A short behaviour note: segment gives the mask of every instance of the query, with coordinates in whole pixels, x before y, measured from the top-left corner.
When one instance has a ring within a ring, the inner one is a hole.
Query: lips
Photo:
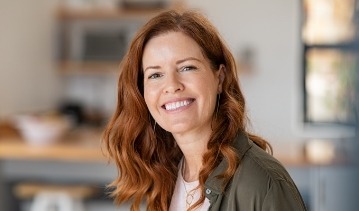
[[[195,100],[193,99],[186,99],[188,100],[184,100],[173,102],[167,103],[162,106],[165,109],[169,111],[176,110],[180,108],[185,107],[192,103]]]

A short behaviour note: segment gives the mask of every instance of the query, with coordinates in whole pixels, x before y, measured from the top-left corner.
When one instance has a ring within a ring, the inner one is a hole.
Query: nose
[[[184,86],[179,76],[175,74],[171,74],[166,77],[166,83],[164,89],[164,93],[175,93],[184,89]]]

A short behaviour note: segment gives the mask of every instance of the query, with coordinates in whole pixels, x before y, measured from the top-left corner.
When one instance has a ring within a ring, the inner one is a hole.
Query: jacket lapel
[[[220,175],[225,171],[228,166],[227,160],[223,159],[220,163],[213,171],[209,176],[206,181],[205,184],[205,194],[208,199],[209,199],[211,206],[212,206],[214,202],[218,199],[218,197],[222,195],[227,185],[224,180],[219,178],[219,174]],[[252,147],[253,143],[244,133],[239,133],[233,142],[232,146],[234,147],[238,154],[239,160],[241,160],[244,156],[247,151]]]

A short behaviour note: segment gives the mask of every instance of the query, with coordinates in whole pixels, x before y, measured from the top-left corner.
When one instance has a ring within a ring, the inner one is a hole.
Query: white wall
[[[354,131],[348,131],[341,128],[313,127],[305,128],[302,122],[302,62],[302,51],[300,30],[302,18],[301,1],[273,0],[268,1],[258,0],[201,0],[191,1],[187,0],[187,4],[192,8],[196,8],[204,12],[219,30],[236,57],[243,50],[248,47],[254,50],[254,67],[252,72],[240,74],[240,83],[247,100],[247,106],[254,131],[268,139],[274,146],[277,142],[296,141],[302,141],[308,138],[335,138],[352,136]]]
[[[0,118],[19,112],[31,111],[31,112],[49,109],[55,105],[59,93],[57,73],[53,64],[53,35],[54,24],[53,7],[54,1],[44,0],[31,1],[13,0],[1,0],[0,3]]]
[[[37,111],[53,107],[57,99],[58,88],[57,77],[52,62],[52,47],[53,43],[52,36],[53,23],[52,4],[55,1],[43,0],[30,1],[14,0],[0,0],[0,120],[13,114],[24,111]],[[0,208],[6,210],[5,204],[7,194],[2,190],[2,182],[3,176],[0,168]],[[3,163],[0,163],[1,168]]]

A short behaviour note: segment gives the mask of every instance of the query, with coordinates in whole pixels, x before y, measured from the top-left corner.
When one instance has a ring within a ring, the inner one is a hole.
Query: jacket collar
[[[220,194],[223,192],[223,187],[226,187],[227,183],[225,185],[223,179],[219,179],[218,176],[224,172],[228,165],[227,164],[227,160],[223,159],[220,163],[213,171],[209,176],[206,181],[205,183],[206,195],[210,194],[209,193]],[[242,132],[237,135],[232,145],[235,149],[237,152],[239,160],[241,160],[247,151],[252,147],[253,143],[243,132]]]

